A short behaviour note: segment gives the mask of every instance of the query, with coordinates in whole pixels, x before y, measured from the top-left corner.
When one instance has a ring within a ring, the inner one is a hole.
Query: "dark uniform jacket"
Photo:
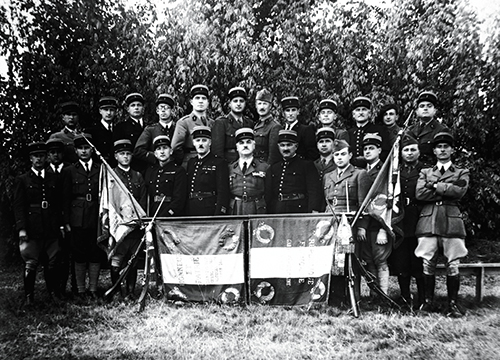
[[[265,187],[265,180],[266,172],[269,167],[269,165],[261,160],[254,158],[252,162],[247,165],[247,169],[244,175],[239,164],[239,159],[229,165],[229,181],[231,196],[230,204],[231,214],[239,215],[258,214],[266,213],[266,205],[264,197]]]
[[[210,152],[202,160],[197,157],[189,159],[187,167],[188,185],[189,189],[188,202],[188,215],[197,216],[201,216],[222,215],[228,213],[229,200],[230,196],[229,185],[228,164],[222,159]]]
[[[319,177],[320,183],[323,189],[323,183],[324,175],[336,169],[337,167],[334,162],[332,157],[328,163],[327,164],[323,163],[322,159],[321,157],[314,161],[314,164],[317,170]],[[326,208],[326,204],[324,200],[324,192],[322,191],[321,196],[322,194],[322,205],[320,211],[324,212]]]
[[[401,129],[401,127],[396,124],[394,124],[390,127],[388,127],[384,125],[386,127],[387,135],[388,133],[388,138],[391,147],[395,142],[397,138],[398,134]]]
[[[422,162],[418,162],[415,166],[411,167],[406,164],[402,163],[400,167],[401,197],[401,202],[404,213],[404,217],[402,221],[402,230],[403,228],[405,238],[411,237],[415,237],[416,226],[422,206],[422,202],[416,199],[416,187],[420,172],[423,166]],[[397,242],[394,246],[398,246]]]
[[[119,140],[123,139],[127,139],[131,141],[134,148],[136,143],[143,131],[143,128],[140,123],[130,118],[118,123],[115,127],[113,131],[113,142]],[[147,164],[134,156],[132,160],[131,166],[134,170],[138,171],[143,172],[147,166]]]
[[[143,131],[136,143],[133,154],[135,158],[139,159],[140,161],[148,164],[148,166],[156,164],[157,160],[154,154],[153,147],[153,141],[157,136],[162,135],[166,135],[172,140],[175,128],[175,123],[173,122],[170,123],[170,127],[163,127],[159,122],[146,126]]]
[[[25,229],[27,232],[28,239],[44,239],[57,238],[60,232],[59,228],[63,225],[62,219],[61,192],[61,182],[55,174],[45,171],[45,178],[39,177],[31,170],[26,173],[17,177],[14,186],[14,192],[13,207],[17,230]]]
[[[370,170],[367,170],[367,174],[370,180],[370,186],[374,183],[383,165],[382,161],[379,160],[374,167],[370,168]],[[369,222],[368,229],[372,231],[375,231],[381,228],[381,223],[377,220],[375,218],[369,217]]]
[[[425,124],[418,122],[410,126],[406,132],[409,135],[417,140],[419,144],[420,156],[420,161],[423,163],[424,167],[428,167],[432,166],[435,162],[435,157],[433,153],[433,147],[432,143],[434,137],[437,133],[447,129],[447,128],[438,121],[433,119]]]
[[[296,156],[289,160],[283,160],[270,166],[266,174],[265,198],[268,209],[268,213],[308,213],[320,210],[322,205],[321,185],[317,171],[312,161],[305,160],[296,155]]]
[[[63,169],[62,179],[63,183],[63,200],[64,222],[72,227],[79,227],[87,229],[97,228],[99,207],[99,183],[100,163],[93,161],[92,166],[88,174],[82,164],[79,161]]]
[[[146,209],[147,201],[147,196],[146,185],[144,179],[140,173],[132,169],[126,171],[119,167],[113,169],[117,175],[135,199],[136,199],[143,209]]]
[[[382,142],[380,158],[382,162],[386,159],[389,153],[392,146],[390,142],[388,134],[385,126],[379,125],[369,122],[363,127],[358,127],[356,126],[348,130],[349,140],[350,147],[353,155],[351,162],[354,166],[362,168],[366,168],[366,162],[363,157],[363,138],[365,134],[370,133],[377,133],[382,137]]]
[[[298,140],[298,145],[297,154],[304,159],[314,161],[319,157],[314,130],[313,126],[301,124],[302,123],[298,122],[290,129],[297,132]]]
[[[278,146],[278,138],[279,132],[282,128],[280,124],[269,114],[269,115],[261,119],[256,123],[254,128],[255,148],[254,157],[266,162],[271,165],[281,160],[281,155]]]
[[[187,195],[187,179],[186,172],[183,167],[177,166],[172,160],[162,167],[157,163],[148,167],[145,174],[145,179],[147,187],[148,199],[148,215],[153,217],[164,195],[165,197],[162,207],[158,213],[158,217],[179,216],[184,215],[185,206]]]
[[[194,153],[195,149],[193,145],[193,140],[191,134],[195,126],[207,126],[212,127],[213,123],[212,119],[206,117],[202,119],[196,116],[193,112],[177,121],[171,143],[174,157],[176,163],[180,165],[183,161],[185,154],[190,153]]]
[[[65,146],[63,153],[63,161],[69,163],[73,163],[79,160],[75,151],[74,143],[74,139],[75,135],[81,133],[78,129],[74,131],[70,131],[67,127],[58,132],[54,133],[50,135],[49,139],[57,139],[62,140]]]
[[[236,145],[235,134],[236,130],[246,127],[247,128],[253,128],[254,122],[249,118],[244,116],[241,123],[235,119],[231,113],[218,118],[214,122],[212,128],[212,141],[211,152],[212,152],[219,157],[224,159],[228,162],[231,162],[238,158],[238,154],[236,151]]]
[[[339,178],[338,173],[338,169],[324,175],[324,187],[326,200],[337,214],[343,213],[348,211],[352,213],[358,211],[364,200],[371,186],[371,182],[370,178],[365,170],[349,165]],[[368,216],[361,216],[356,225],[361,228],[367,229],[369,220]],[[327,213],[330,207],[326,206]],[[349,204],[349,209],[346,205]]]
[[[112,167],[116,166],[116,161],[114,157],[113,138],[113,132],[105,128],[103,124],[100,122],[91,127],[85,130],[85,133],[88,133],[92,135],[92,139],[90,140],[95,147],[101,154],[105,161]]]
[[[435,236],[461,238],[465,238],[466,234],[464,224],[461,213],[458,207],[458,202],[465,194],[468,188],[469,180],[469,170],[459,168],[452,164],[442,176],[437,166],[430,168],[421,169],[417,183],[416,192],[416,198],[425,202],[421,211],[416,230],[416,237],[431,236]],[[438,184],[436,190],[430,185],[434,183]]]

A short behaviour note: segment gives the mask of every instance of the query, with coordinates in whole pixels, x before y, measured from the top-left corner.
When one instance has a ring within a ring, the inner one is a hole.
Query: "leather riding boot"
[[[127,276],[126,280],[127,292],[130,299],[134,301],[135,297],[134,293],[137,280],[137,268],[131,268],[128,273]]]
[[[416,282],[418,295],[417,300],[417,304],[415,304],[416,309],[420,308],[421,305],[425,303],[425,283],[423,275],[422,276],[415,278]]]
[[[447,276],[447,283],[448,305],[446,311],[446,316],[456,317],[460,317],[465,315],[465,311],[458,303],[458,294],[460,283],[460,278],[459,274],[454,276]]]
[[[428,275],[424,274],[424,303],[421,305],[420,310],[424,311],[429,312],[433,311],[433,303],[435,284],[435,275]]]
[[[25,301],[25,305],[32,305],[34,301],[34,292],[36,277],[36,270],[34,269],[25,269],[24,276],[24,281]]]
[[[410,287],[411,277],[407,274],[399,274],[397,277],[399,286],[400,288],[400,294],[402,299],[406,306],[411,304],[411,298]]]

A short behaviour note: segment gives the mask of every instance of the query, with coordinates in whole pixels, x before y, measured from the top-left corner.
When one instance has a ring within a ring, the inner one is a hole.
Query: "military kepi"
[[[286,97],[281,100],[281,105],[283,110],[287,109],[288,108],[299,108],[299,101],[298,97],[292,96],[290,97]]]
[[[33,142],[28,145],[28,150],[30,155],[33,154],[42,153],[46,153],[47,149],[46,143],[42,142]]]
[[[247,93],[245,89],[241,87],[235,87],[231,89],[230,89],[228,93],[230,99],[233,99],[237,97],[240,97],[246,100],[247,96]]]
[[[128,151],[132,152],[133,150],[132,142],[128,139],[121,139],[114,142],[114,151],[115,153],[123,151]]]
[[[368,109],[371,109],[372,103],[370,99],[368,97],[360,96],[361,97],[357,97],[353,100],[351,108],[354,110],[355,109],[359,107],[364,107]]]
[[[92,135],[87,133],[83,134],[77,134],[74,139],[74,144],[75,148],[76,148],[83,145],[89,145],[89,144],[86,139],[90,140],[88,141],[92,140]]]
[[[172,109],[174,106],[175,102],[172,96],[171,96],[167,94],[160,94],[157,99],[156,102],[156,106],[158,106],[160,104],[166,104],[170,106]]]
[[[118,106],[118,102],[116,98],[111,96],[105,96],[100,98],[98,104],[100,109],[105,108],[112,108],[116,109]]]
[[[293,142],[297,143],[298,141],[298,136],[296,131],[290,130],[280,130],[279,132],[278,139],[278,143],[283,142]]]
[[[335,132],[333,129],[328,127],[324,127],[317,130],[316,135],[316,140],[318,141],[322,139],[328,138],[334,140],[335,138]]]
[[[192,98],[197,95],[203,95],[207,97],[208,97],[209,90],[207,86],[201,84],[197,84],[197,85],[192,86],[190,93]]]
[[[166,135],[158,135],[160,136],[156,136],[153,141],[153,149],[155,150],[160,146],[171,146],[171,142],[169,137]]]
[[[247,139],[254,140],[254,131],[250,128],[241,128],[235,131],[235,141],[238,142],[242,140]]]
[[[65,146],[64,142],[60,139],[56,138],[51,138],[46,141],[47,151],[51,150],[62,151],[63,151]]]
[[[437,97],[435,93],[431,91],[424,91],[418,96],[417,103],[418,104],[425,101],[426,102],[431,102],[435,107],[437,104]]]
[[[452,134],[448,132],[440,132],[436,134],[433,139],[433,145],[435,148],[438,144],[442,143],[446,143],[450,145],[450,146],[454,146],[454,138]]]
[[[77,102],[73,101],[69,101],[61,103],[60,108],[60,112],[63,114],[74,113],[78,113],[79,111],[79,105]]]
[[[320,101],[319,107],[319,111],[323,110],[324,109],[330,109],[334,111],[335,112],[337,112],[337,104],[334,100],[330,99],[324,99]]]
[[[380,147],[381,147],[382,143],[382,137],[377,133],[366,133],[363,138],[363,146],[370,145],[374,145]]]
[[[131,93],[126,96],[125,101],[126,106],[129,106],[131,103],[136,102],[140,102],[143,104],[144,104],[144,100],[143,96],[139,93]]]
[[[200,138],[202,137],[211,139],[211,131],[210,127],[206,126],[195,126],[191,134],[192,134],[193,139]]]

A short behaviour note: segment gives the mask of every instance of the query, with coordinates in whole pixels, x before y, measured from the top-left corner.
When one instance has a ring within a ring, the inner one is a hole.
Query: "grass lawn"
[[[363,287],[362,316],[356,320],[346,310],[325,306],[313,308],[301,307],[274,307],[253,305],[246,307],[224,307],[216,305],[187,305],[179,307],[161,300],[149,300],[143,313],[137,313],[137,305],[117,301],[110,304],[70,301],[59,304],[50,303],[45,292],[41,273],[38,277],[35,307],[19,312],[19,300],[22,295],[21,264],[4,268],[0,271],[0,359],[7,359],[353,359],[500,359],[500,279],[487,276],[485,281],[486,291],[484,299],[480,304],[474,302],[474,277],[463,278],[460,294],[468,315],[458,319],[448,318],[440,314],[422,315],[394,311],[384,304],[369,301],[367,289]],[[444,307],[445,301],[444,277],[438,278],[437,299]],[[109,283],[109,272],[104,269],[101,284],[103,290]],[[390,296],[397,297],[396,280],[391,278]]]

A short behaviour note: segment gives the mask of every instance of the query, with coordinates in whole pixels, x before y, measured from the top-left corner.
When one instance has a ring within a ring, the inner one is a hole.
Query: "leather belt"
[[[43,209],[47,209],[49,206],[49,205],[48,201],[42,201],[41,203],[31,204],[29,204],[29,207],[35,208],[39,208],[38,207]]]
[[[155,194],[153,202],[154,201],[155,202],[161,202],[163,198],[163,195],[156,195]],[[168,196],[165,196],[165,200],[163,201],[167,202],[171,202],[172,201],[172,197]]]
[[[84,200],[89,202],[92,201],[92,194],[86,194],[85,196],[81,196],[75,197],[75,200]]]
[[[260,200],[264,197],[262,196],[248,196],[245,194],[240,197],[236,196],[233,197],[233,199],[245,202],[250,202]]]
[[[334,197],[330,199],[327,199],[327,201],[330,205],[335,206],[337,205],[337,199],[338,198]]]
[[[457,206],[458,205],[457,202],[453,201],[450,201],[444,200],[442,201],[436,201],[435,204],[436,206],[447,205],[453,205]]]
[[[193,192],[189,194],[189,198],[191,199],[195,199],[196,197],[198,200],[202,200],[200,199],[211,197],[216,195],[216,192],[214,191],[212,192]]]
[[[278,200],[281,201],[287,201],[304,199],[305,197],[305,195],[304,194],[294,193],[292,194],[279,194],[278,196]]]

